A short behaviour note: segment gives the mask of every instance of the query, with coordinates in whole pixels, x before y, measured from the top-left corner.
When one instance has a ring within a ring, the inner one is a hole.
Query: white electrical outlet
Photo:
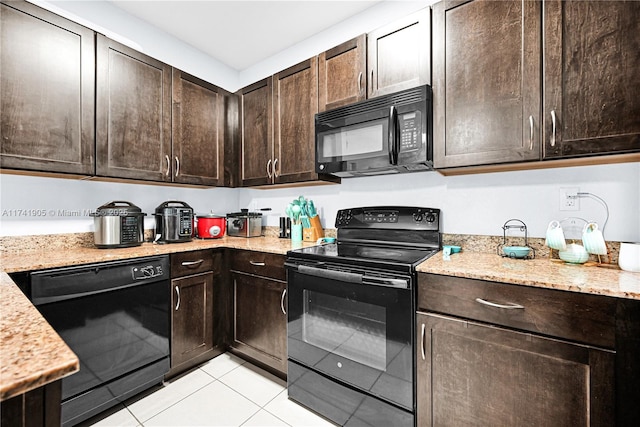
[[[578,187],[561,187],[559,193],[559,211],[579,211],[579,199],[578,195],[579,189]]]

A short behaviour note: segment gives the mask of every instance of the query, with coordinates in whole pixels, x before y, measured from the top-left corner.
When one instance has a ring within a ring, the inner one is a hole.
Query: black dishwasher
[[[74,425],[162,381],[170,366],[170,280],[168,255],[39,271],[30,274],[30,285],[25,290],[36,307],[78,357],[80,361],[80,371],[62,380],[62,426]]]

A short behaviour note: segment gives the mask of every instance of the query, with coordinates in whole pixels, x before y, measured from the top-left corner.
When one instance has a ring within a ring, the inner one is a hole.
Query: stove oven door
[[[288,264],[288,359],[348,388],[354,388],[376,398],[386,401],[412,412],[414,408],[413,365],[413,302],[410,276],[391,278],[367,278],[367,275],[302,266],[292,266]]]

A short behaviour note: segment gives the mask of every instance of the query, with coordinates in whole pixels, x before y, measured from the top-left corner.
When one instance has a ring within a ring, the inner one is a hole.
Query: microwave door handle
[[[389,112],[388,135],[388,146],[390,165],[397,165],[398,153],[398,149],[397,145],[398,141],[397,136],[397,109],[392,105]]]

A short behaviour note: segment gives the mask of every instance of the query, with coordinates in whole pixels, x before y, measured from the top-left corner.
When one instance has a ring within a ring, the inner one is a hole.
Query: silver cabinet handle
[[[529,138],[530,146],[530,150],[533,150],[534,129],[534,120],[532,115],[530,116],[529,117],[530,133]]]
[[[284,301],[287,291],[287,289],[284,289],[282,293],[281,300],[281,310],[285,316],[287,314],[284,305]]]
[[[178,177],[179,172],[180,168],[180,163],[178,158],[177,156],[175,157],[176,165],[175,177]]]
[[[180,265],[188,267],[198,265],[204,262],[203,258],[198,260],[194,261],[183,261]]]
[[[168,155],[165,155],[165,157],[167,165],[167,169],[165,175],[165,176],[169,176],[171,166],[170,159]]]
[[[266,265],[265,262],[261,262],[251,261],[251,260],[249,261],[251,265],[256,266],[264,266]]]
[[[175,309],[177,311],[179,309],[180,305],[180,291],[178,286],[175,286],[175,290],[177,295],[177,301]]]
[[[556,142],[556,117],[555,110],[551,110],[552,124],[552,131],[550,144],[552,147],[555,146]]]
[[[277,168],[278,158],[276,158],[273,162],[273,172],[274,178],[277,178],[278,176],[278,172]]]
[[[268,177],[269,178],[271,179],[272,177],[271,167],[272,161],[270,158],[267,163],[266,169]]]
[[[359,72],[358,79],[358,92],[359,94],[362,93],[363,88],[362,84],[363,72]]]
[[[508,304],[500,304],[488,301],[480,298],[476,298],[475,301],[484,305],[502,309],[524,309],[525,307],[521,305],[517,304],[510,303]]]
[[[422,324],[421,333],[421,354],[422,360],[426,360],[425,349],[425,333],[426,327],[424,323]]]

